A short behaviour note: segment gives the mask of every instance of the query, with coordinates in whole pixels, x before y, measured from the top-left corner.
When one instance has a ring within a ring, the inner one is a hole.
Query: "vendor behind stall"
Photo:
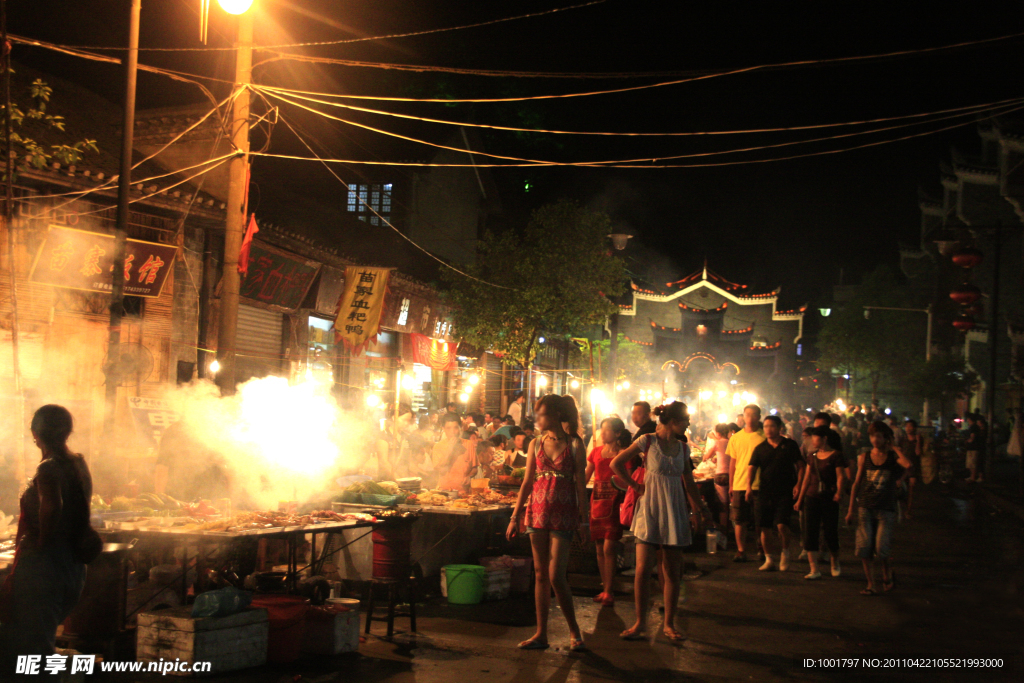
[[[448,470],[446,475],[442,477],[439,483],[439,488],[443,490],[459,490],[470,487],[470,479],[477,475],[479,468],[477,444],[484,444],[486,448],[493,448],[489,442],[481,442],[477,433],[468,431],[463,433],[462,448],[456,455]],[[486,461],[490,464],[490,457]]]
[[[183,418],[163,432],[154,473],[154,491],[159,494],[166,494],[183,501],[208,500],[231,497],[229,476],[221,456],[207,447],[197,438],[187,419]]]

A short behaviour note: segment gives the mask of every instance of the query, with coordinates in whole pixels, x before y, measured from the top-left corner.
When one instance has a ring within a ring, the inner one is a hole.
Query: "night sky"
[[[961,4],[955,12],[938,12],[934,4],[898,3],[878,10],[861,3],[819,5],[810,10],[779,3],[658,3],[615,0],[592,6],[488,27],[410,38],[306,49],[307,53],[346,59],[468,68],[556,72],[634,72],[666,74],[630,79],[495,78],[289,63],[257,68],[257,81],[318,91],[423,97],[492,97],[572,92],[654,82],[686,74],[796,60],[832,58],[939,46],[1024,32],[1024,17],[980,3]],[[782,284],[784,305],[814,304],[842,270],[850,283],[880,262],[896,264],[898,244],[916,245],[919,235],[918,187],[939,195],[939,162],[949,159],[951,146],[972,155],[979,144],[975,126],[856,151],[771,163],[688,169],[497,169],[507,225],[523,219],[536,205],[565,196],[602,208],[652,250],[644,258],[669,273],[684,275],[704,262],[727,277],[765,291]],[[817,124],[928,112],[1022,96],[1022,38],[974,47],[852,64],[765,70],[627,94],[522,103],[459,105],[376,103],[380,108],[459,121],[577,130],[681,132]],[[279,43],[370,36],[458,25],[571,5],[573,0],[477,3],[449,0],[264,2],[257,23],[256,43]],[[854,129],[691,138],[594,138],[486,133],[487,151],[504,155],[571,161],[691,154],[824,136]],[[127,2],[78,3],[40,1],[10,4],[10,32],[75,45],[121,45],[126,35]],[[142,46],[198,47],[198,0],[143,0]],[[395,159],[417,153],[382,137],[301,116],[284,108],[283,113],[316,133],[340,157]],[[86,85],[114,101],[120,96],[120,74],[115,66],[93,64],[18,45],[13,59]],[[336,182],[314,163],[259,161],[253,175],[262,182],[291,182],[319,193],[336,192]],[[233,72],[230,52],[143,53],[140,61],[223,78]],[[947,122],[762,152],[708,157],[704,161],[747,160],[832,149],[914,133],[955,123]],[[196,89],[147,74],[140,79],[139,108],[201,102]],[[364,114],[351,118],[439,142],[453,129]],[[225,46],[232,27],[213,1],[210,47]],[[279,125],[270,150],[291,153],[302,150]]]

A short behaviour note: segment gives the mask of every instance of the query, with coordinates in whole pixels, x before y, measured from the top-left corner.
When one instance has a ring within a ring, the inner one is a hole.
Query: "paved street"
[[[372,636],[361,648],[361,655],[298,663],[212,679],[219,681],[349,681],[409,683],[484,681],[491,683],[699,680],[703,681],[930,680],[1020,680],[1023,570],[1020,520],[995,511],[960,483],[947,493],[938,482],[925,490],[918,515],[898,527],[894,543],[897,589],[888,596],[860,597],[864,583],[860,567],[847,557],[842,578],[804,582],[805,563],[784,574],[759,574],[754,563],[733,564],[730,554],[696,556],[705,576],[687,583],[680,625],[689,638],[677,647],[659,636],[648,642],[626,643],[616,636],[633,618],[633,604],[622,599],[613,609],[599,609],[587,596],[577,596],[577,607],[591,654],[567,654],[567,633],[555,610],[550,651],[540,653],[515,650],[515,644],[532,633],[531,627],[477,621],[523,623],[529,604],[495,604],[483,613],[454,614],[469,608],[429,607],[416,636],[397,635],[392,643]],[[799,658],[881,658],[898,656],[973,657],[1002,656],[1007,667],[1000,671],[930,670],[820,671],[798,667]],[[842,530],[843,552],[852,549],[853,529]]]

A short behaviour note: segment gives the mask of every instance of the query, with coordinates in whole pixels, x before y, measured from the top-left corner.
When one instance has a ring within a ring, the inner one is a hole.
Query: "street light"
[[[240,15],[246,12],[253,5],[253,0],[218,0],[218,4],[228,13],[234,15]]]
[[[580,383],[577,379],[573,379],[570,384],[571,388],[573,389],[577,389],[580,387]]]
[[[926,362],[930,361],[931,357],[933,318],[933,314],[932,305],[930,304],[924,309],[913,308],[870,306],[864,306],[864,315],[865,319],[870,319],[870,310],[885,310],[926,313],[927,317],[926,340]],[[923,405],[922,425],[927,425],[929,421],[929,400],[926,395]]]
[[[472,385],[476,385],[480,382],[480,378],[477,374],[473,374],[468,377],[468,382]]]

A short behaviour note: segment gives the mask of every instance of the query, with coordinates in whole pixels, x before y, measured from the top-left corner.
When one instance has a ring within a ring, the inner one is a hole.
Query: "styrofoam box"
[[[266,664],[269,633],[268,611],[262,608],[249,609],[230,616],[217,618],[191,618],[191,606],[139,613],[138,618],[136,656],[138,661],[173,661],[177,659],[188,662],[212,662],[211,675],[258,666]]]
[[[307,618],[306,625],[306,633],[303,646],[303,652],[322,655],[333,655],[358,651],[360,626],[360,613],[356,611],[338,612],[333,619],[319,619]]]

